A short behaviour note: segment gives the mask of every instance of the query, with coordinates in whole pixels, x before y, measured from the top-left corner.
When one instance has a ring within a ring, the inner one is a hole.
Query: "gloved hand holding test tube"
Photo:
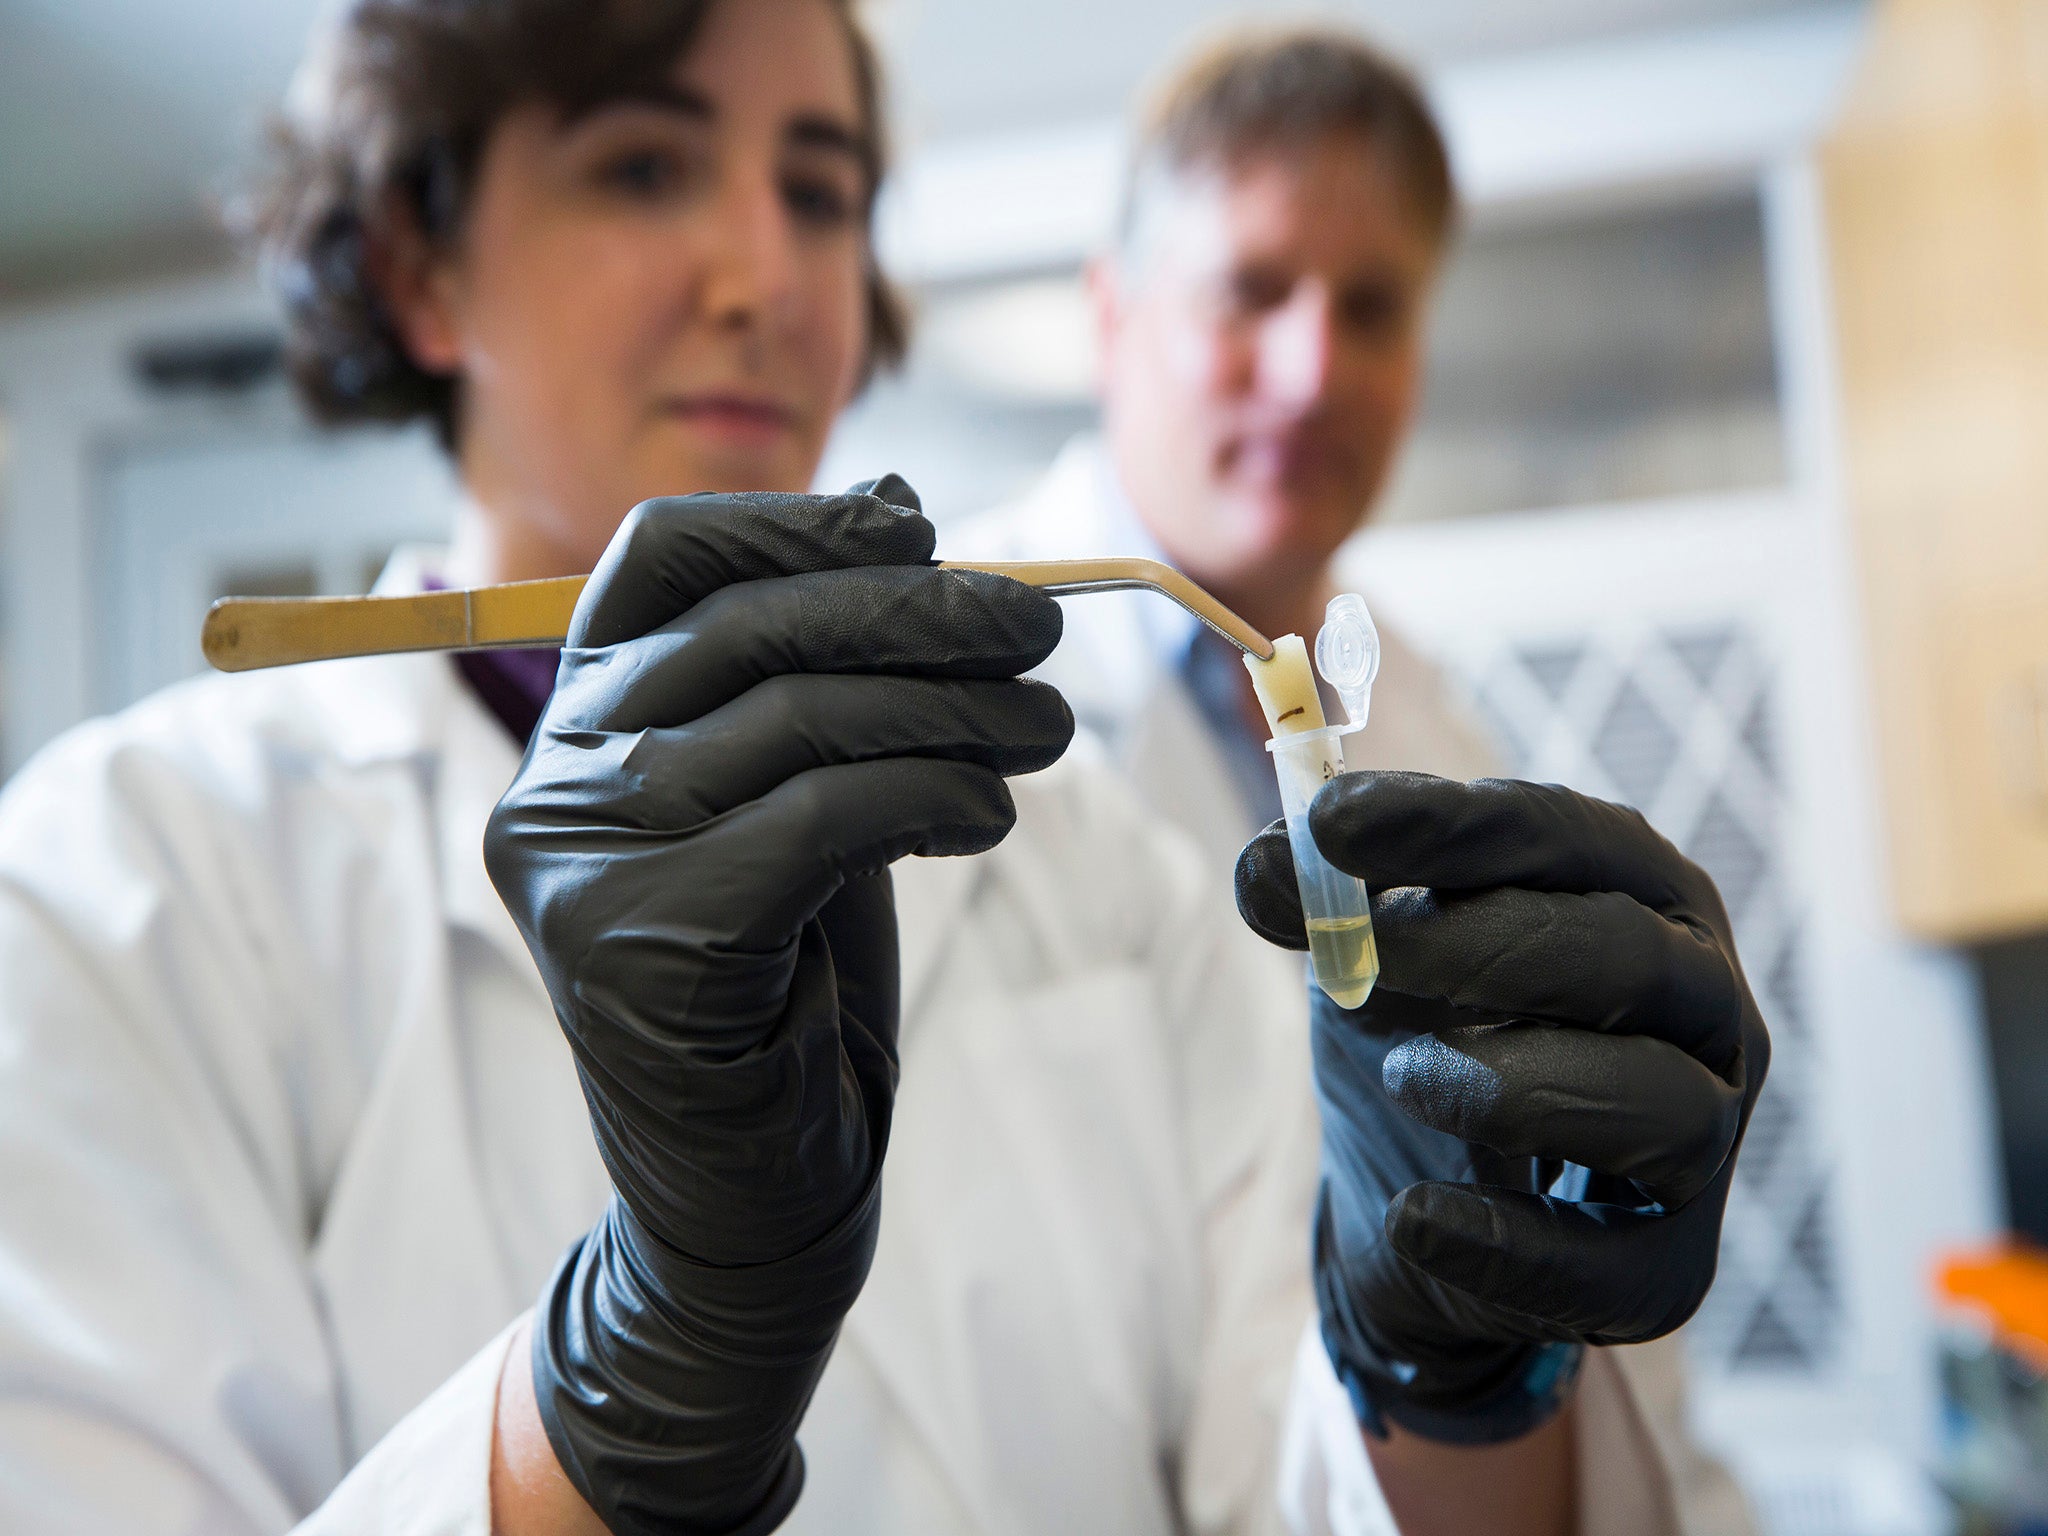
[[[1353,1010],[1365,1003],[1380,973],[1368,893],[1363,881],[1332,866],[1316,845],[1309,825],[1309,808],[1321,786],[1345,771],[1343,738],[1363,730],[1368,719],[1371,687],[1379,669],[1381,650],[1378,633],[1363,599],[1354,593],[1332,599],[1316,641],[1315,667],[1343,700],[1347,723],[1328,725],[1304,641],[1297,634],[1278,637],[1270,661],[1247,654],[1244,660],[1273,735],[1266,748],[1273,756],[1317,985],[1340,1007]]]

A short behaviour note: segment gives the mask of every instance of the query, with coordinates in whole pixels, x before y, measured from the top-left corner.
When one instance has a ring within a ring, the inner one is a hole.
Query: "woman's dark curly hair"
[[[302,400],[317,419],[334,424],[428,419],[451,452],[457,438],[459,380],[418,368],[407,353],[371,273],[371,249],[396,200],[430,242],[447,247],[459,238],[486,141],[497,123],[516,106],[544,100],[573,115],[666,82],[716,0],[354,0],[308,58],[286,111],[273,126],[266,165],[244,204],[240,223],[254,239],[286,309],[288,368]],[[879,66],[873,47],[852,13],[852,0],[834,0],[844,23],[859,93],[868,175],[868,350],[864,378],[900,362],[909,341],[906,311],[871,255],[874,196],[885,164]]]

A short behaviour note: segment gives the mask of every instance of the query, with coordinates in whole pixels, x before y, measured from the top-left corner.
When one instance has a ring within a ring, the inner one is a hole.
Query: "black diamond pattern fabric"
[[[1639,806],[1653,798],[1670,773],[1681,741],[1647,693],[1632,679],[1624,679],[1591,744],[1594,757],[1619,790],[1622,799]]]
[[[1534,648],[1522,653],[1522,663],[1548,697],[1555,701],[1561,701],[1587,654],[1587,647],[1579,644],[1553,647]]]
[[[1721,668],[1738,643],[1736,632],[1726,627],[1667,636],[1664,642],[1702,690],[1710,689]]]
[[[1801,894],[1788,877],[1783,845],[1784,794],[1773,722],[1776,700],[1768,657],[1739,624],[1661,633],[1596,634],[1446,659],[1465,683],[1514,773],[1634,804],[1714,876],[1728,904],[1741,949],[1774,1031],[1772,1077],[1755,1110],[1727,1219],[1718,1284],[1687,1333],[1696,1368],[1707,1374],[1748,1371],[1813,1373],[1826,1369],[1842,1334],[1827,1159],[1814,1123],[1812,1036],[1804,1012]]]
[[[1683,840],[1686,852],[1713,877],[1739,928],[1771,873],[1768,855],[1757,834],[1723,796],[1717,793],[1710,798],[1690,837]]]

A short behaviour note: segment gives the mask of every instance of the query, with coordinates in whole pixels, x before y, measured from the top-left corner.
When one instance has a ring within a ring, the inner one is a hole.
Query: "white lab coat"
[[[1158,595],[1133,591],[1064,599],[1066,625],[1061,646],[1036,674],[1062,689],[1085,729],[1102,742],[1144,800],[1195,840],[1217,880],[1227,880],[1249,827],[1248,812],[1206,719],[1166,657],[1192,632],[1195,621]],[[1685,1530],[1697,1536],[1744,1536],[1754,1528],[1744,1500],[1727,1473],[1692,1442],[1686,1423],[1682,1354],[1676,1339],[1649,1346],[1593,1353],[1582,1389],[1582,1485],[1604,1499],[1620,1449],[1652,1434]],[[951,559],[1038,560],[1158,553],[1128,507],[1100,439],[1086,434],[1071,441],[1041,480],[1016,502],[945,529],[941,552]],[[1383,663],[1373,689],[1369,729],[1346,742],[1347,764],[1354,769],[1406,768],[1463,780],[1499,772],[1499,758],[1432,665],[1382,624]],[[1312,1389],[1298,1383],[1297,1403],[1330,1398],[1335,1380]],[[1648,1515],[1615,1513],[1617,1529],[1648,1530]],[[1299,977],[1299,961],[1277,956],[1281,984]],[[1305,1375],[1319,1374],[1317,1356],[1304,1359]],[[1326,1462],[1339,1459],[1335,1447],[1323,1445]],[[1326,1443],[1332,1433],[1327,1415],[1320,1427]],[[1589,1508],[1588,1519],[1609,1518],[1603,1510]]]
[[[479,836],[518,754],[443,657],[363,660],[188,684],[69,735],[26,768],[0,799],[0,1530],[46,1533],[353,1532],[485,1536],[494,1394],[512,1326],[555,1258],[608,1197],[569,1058],[529,957],[482,870]],[[1273,1527],[1283,1502],[1303,1527],[1371,1531],[1378,1518],[1355,1438],[1294,1434],[1276,1500],[1279,1427],[1309,1306],[1303,1233],[1315,1159],[1305,1046],[1293,997],[1274,998],[1195,853],[1142,818],[1111,776],[1079,761],[1017,784],[1018,830],[992,855],[898,866],[904,973],[903,1067],[877,1260],[802,1432],[812,1476],[792,1529],[948,1533],[1251,1531]],[[1654,1453],[1642,1435],[1603,1442],[1605,1487],[1632,1490],[1595,1531],[1669,1530]],[[1329,1422],[1328,1379],[1300,1372],[1296,1422]]]

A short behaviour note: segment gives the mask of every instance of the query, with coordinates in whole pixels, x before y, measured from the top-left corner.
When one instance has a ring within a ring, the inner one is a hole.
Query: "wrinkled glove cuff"
[[[794,1508],[805,1477],[795,1434],[873,1255],[879,1200],[879,1178],[839,1223],[794,1256],[766,1264],[727,1268],[693,1261],[653,1236],[616,1197],[602,1220],[563,1258],[542,1294],[533,1329],[532,1365],[539,1415],[564,1472],[616,1536],[755,1536],[776,1529]]]
[[[1364,1429],[1378,1439],[1386,1439],[1390,1423],[1409,1433],[1440,1443],[1468,1446],[1499,1444],[1520,1438],[1552,1419],[1568,1400],[1584,1360],[1585,1346],[1563,1342],[1528,1345],[1494,1380],[1461,1400],[1416,1391],[1415,1373],[1382,1363],[1364,1364],[1357,1361],[1324,1324],[1324,1347]]]

